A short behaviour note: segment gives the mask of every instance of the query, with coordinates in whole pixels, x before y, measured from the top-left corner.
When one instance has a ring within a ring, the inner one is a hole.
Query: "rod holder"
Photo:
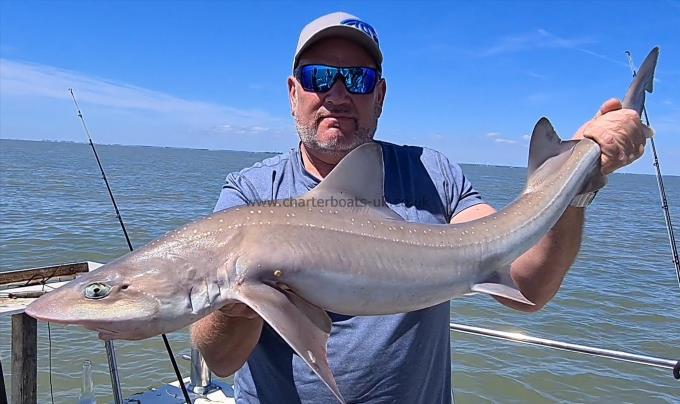
[[[211,383],[211,372],[197,347],[192,347],[191,354],[191,366],[189,390],[196,394],[204,395],[220,387]]]

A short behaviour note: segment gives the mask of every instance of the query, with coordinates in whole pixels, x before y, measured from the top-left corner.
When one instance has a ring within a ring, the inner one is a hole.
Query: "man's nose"
[[[344,78],[342,75],[338,75],[335,82],[328,92],[325,95],[325,102],[330,103],[334,105],[340,105],[345,104],[350,102],[350,94],[347,89],[344,83]]]

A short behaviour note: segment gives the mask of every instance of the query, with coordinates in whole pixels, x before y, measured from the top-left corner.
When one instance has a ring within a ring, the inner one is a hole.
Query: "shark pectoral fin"
[[[322,309],[308,302],[296,294],[285,284],[276,284],[277,288],[284,292],[284,293],[289,300],[320,329],[324,331],[326,334],[330,334],[332,323],[327,313]]]
[[[529,305],[534,305],[534,303],[527,299],[517,288],[510,275],[510,267],[508,266],[502,270],[494,273],[482,282],[474,284],[470,289],[474,292],[478,292],[505,298]]]
[[[306,307],[302,311],[284,292],[265,284],[248,284],[242,285],[239,291],[239,299],[249,306],[261,316],[291,347],[310,367],[330,389],[340,402],[345,402],[340,393],[328,363],[326,347],[330,328],[330,318],[326,323],[316,310],[312,320],[305,311],[311,310],[312,305],[303,301]],[[323,328],[319,326],[319,322],[323,323]],[[327,328],[324,323],[329,324]]]

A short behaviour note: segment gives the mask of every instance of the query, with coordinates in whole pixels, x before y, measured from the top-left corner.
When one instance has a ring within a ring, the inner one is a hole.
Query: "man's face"
[[[289,77],[288,83],[291,108],[302,143],[311,152],[331,157],[342,157],[356,147],[371,140],[377,127],[377,120],[381,113],[386,90],[385,80],[380,80],[371,94],[352,94],[348,92],[340,76],[331,89],[324,93],[306,92],[294,77]],[[327,38],[316,43],[301,55],[298,66],[310,64],[322,64],[339,67],[377,67],[370,55],[359,45],[343,38]]]

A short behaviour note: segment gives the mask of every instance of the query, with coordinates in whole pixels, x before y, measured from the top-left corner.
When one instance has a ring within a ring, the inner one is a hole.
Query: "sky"
[[[318,2],[136,1],[0,1],[0,139],[87,141],[67,88],[73,88],[95,143],[282,152],[298,144],[285,86],[301,27],[315,18],[333,11],[347,11],[370,23],[377,31],[384,56],[383,69],[388,91],[376,138],[396,143],[427,146],[444,152],[451,160],[463,163],[526,166],[529,136],[538,118],[547,116],[564,139],[570,137],[609,97],[622,97],[632,77],[624,52],[628,49],[638,65],[655,45],[661,48],[654,93],[647,96],[648,115],[656,133],[655,142],[664,174],[680,175],[680,0],[628,1],[500,1],[413,2],[401,1]],[[650,147],[644,157],[623,171],[637,173],[653,173]]]

